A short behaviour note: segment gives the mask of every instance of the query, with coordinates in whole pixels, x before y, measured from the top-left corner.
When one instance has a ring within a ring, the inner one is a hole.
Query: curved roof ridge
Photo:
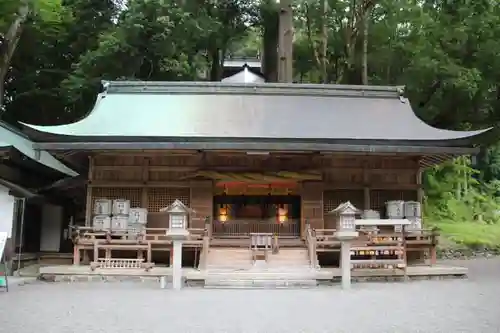
[[[198,94],[202,93],[207,94],[241,94],[278,95],[285,94],[303,96],[334,96],[357,97],[402,98],[404,91],[404,86],[380,86],[358,85],[313,84],[301,84],[258,82],[248,83],[221,81],[223,82],[205,81],[102,81],[105,92],[114,94],[121,93],[127,94],[134,93],[191,93]]]

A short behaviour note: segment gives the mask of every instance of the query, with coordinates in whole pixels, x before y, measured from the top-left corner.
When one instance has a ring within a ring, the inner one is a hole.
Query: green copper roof
[[[78,176],[78,173],[69,168],[46,151],[40,150],[35,150],[33,147],[33,142],[29,140],[26,136],[3,122],[0,122],[0,147],[12,147],[16,149],[26,156],[48,167],[70,176]]]
[[[171,139],[206,139],[251,140],[255,139],[320,140],[328,141],[341,140],[436,142],[464,139],[483,133],[488,130],[470,131],[452,131],[431,127],[416,117],[408,100],[403,98],[401,87],[283,84],[241,84],[218,82],[121,82],[105,82],[105,92],[100,94],[93,110],[86,118],[74,123],[56,126],[43,126],[27,125],[35,130],[60,136],[61,141],[97,141],[129,141],[135,138],[147,138],[152,141]]]

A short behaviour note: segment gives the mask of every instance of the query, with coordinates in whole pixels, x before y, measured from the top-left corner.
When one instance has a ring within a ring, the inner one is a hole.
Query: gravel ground
[[[217,332],[259,332],[266,333],[281,332],[380,333],[431,332],[455,333],[462,332],[481,333],[500,332],[500,257],[459,262],[470,267],[470,280],[419,281],[404,283],[370,283],[356,284],[350,291],[343,291],[336,287],[328,287],[309,290],[222,290],[188,289],[177,292],[169,290],[159,290],[157,284],[127,282],[117,283],[40,283],[12,287],[10,293],[0,293],[0,332],[86,333],[169,332],[175,333],[194,332],[200,333]]]

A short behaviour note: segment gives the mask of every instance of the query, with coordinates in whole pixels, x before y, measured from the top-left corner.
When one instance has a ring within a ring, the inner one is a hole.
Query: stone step
[[[318,284],[315,279],[246,279],[206,279],[204,287],[208,289],[263,289],[308,288],[315,288]]]

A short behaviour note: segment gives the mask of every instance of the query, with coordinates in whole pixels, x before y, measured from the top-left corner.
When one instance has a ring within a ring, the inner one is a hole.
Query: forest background
[[[110,0],[0,0],[0,103],[1,119],[15,125],[19,121],[36,124],[58,124],[73,121],[83,116],[92,108],[101,80],[221,80],[223,59],[230,57],[255,58],[267,50],[276,48],[279,10],[275,0],[130,0],[121,2]],[[293,0],[294,30],[293,55],[294,81],[301,83],[327,83],[389,85],[403,85],[417,115],[429,124],[440,128],[466,130],[497,126],[500,119],[500,2],[491,0]],[[425,194],[424,223],[438,227],[443,233],[443,246],[447,248],[500,251],[500,141],[491,138],[482,144],[481,153],[475,157],[463,157],[428,170],[424,174]]]

